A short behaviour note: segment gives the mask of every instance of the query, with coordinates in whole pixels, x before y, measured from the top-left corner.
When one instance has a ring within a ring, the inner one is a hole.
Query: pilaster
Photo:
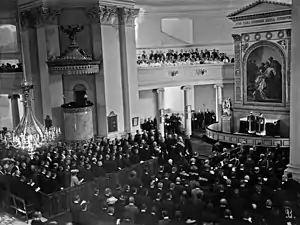
[[[300,69],[300,65],[297,60],[300,56],[300,46],[298,42],[300,35],[300,28],[297,23],[300,19],[300,1],[294,1],[292,5],[292,26],[291,49],[291,65],[291,86],[290,103],[291,101],[290,110],[290,146],[289,163],[288,167],[285,172],[289,172],[293,173],[295,179],[300,182],[300,153],[299,149],[300,141],[299,137],[300,129],[300,125],[298,121],[300,112],[300,90],[298,86],[300,82],[300,75],[299,77]]]
[[[233,34],[232,36],[234,40],[234,60],[235,58],[234,67],[234,79],[235,85],[234,96],[234,100],[236,104],[241,104],[242,102],[242,87],[241,68],[241,44],[242,42],[241,35],[237,34]]]
[[[122,88],[124,112],[124,123],[125,131],[133,131],[134,129],[132,122],[132,118],[139,116],[139,107],[138,84],[138,79],[136,61],[136,50],[135,33],[134,22],[137,15],[138,15],[139,9],[134,9],[128,8],[122,7],[124,8],[118,8],[119,24],[119,30],[120,52],[121,60],[122,82]]]
[[[21,23],[22,29],[22,35],[23,39],[25,63],[27,74],[27,78],[32,81],[35,86],[34,91],[34,105],[35,113],[39,121],[43,121],[44,117],[47,115],[52,116],[51,100],[50,91],[50,82],[48,68],[46,62],[48,60],[47,55],[46,28],[48,26],[52,26],[57,24],[57,18],[60,14],[59,11],[50,9],[42,6],[38,6],[29,10],[23,11],[20,14]]]
[[[124,116],[122,92],[121,69],[120,44],[119,35],[119,30],[117,26],[118,22],[117,6],[109,5],[100,5],[98,4],[86,9],[86,14],[90,20],[91,25],[93,47],[92,48],[94,58],[103,62],[99,74],[95,74],[95,92],[96,100],[95,98],[96,105],[95,105],[97,116],[97,135],[102,136],[109,136],[108,131],[107,116],[113,111],[118,117],[118,132],[124,132]]]

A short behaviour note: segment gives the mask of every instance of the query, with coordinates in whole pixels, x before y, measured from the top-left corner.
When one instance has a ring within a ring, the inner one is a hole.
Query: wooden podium
[[[232,117],[230,116],[221,116],[221,131],[225,133],[232,133]]]

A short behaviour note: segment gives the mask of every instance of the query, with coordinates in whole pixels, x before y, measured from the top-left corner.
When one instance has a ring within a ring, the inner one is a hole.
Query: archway
[[[80,105],[85,105],[85,100],[87,92],[85,91],[87,90],[85,86],[82,84],[76,84],[73,89],[74,95],[74,102],[76,102],[76,104],[82,106]]]

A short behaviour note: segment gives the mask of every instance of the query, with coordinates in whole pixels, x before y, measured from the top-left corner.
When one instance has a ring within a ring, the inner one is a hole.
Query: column
[[[300,56],[300,46],[298,42],[300,38],[300,28],[297,23],[300,19],[300,1],[294,1],[292,5],[292,32],[291,43],[292,41],[291,50],[291,56],[292,54],[291,60],[291,78],[290,82],[291,86],[290,103],[290,147],[289,165],[285,172],[289,172],[293,173],[294,179],[300,181],[300,153],[299,149],[300,143],[299,135],[300,131],[300,124],[298,123],[300,112],[300,90],[297,84],[300,84],[300,75],[299,77],[300,69],[300,64],[296,61]]]
[[[185,134],[191,136],[192,134],[192,121],[191,98],[191,89],[193,89],[189,86],[182,86],[181,88],[184,92],[184,112],[185,130]]]
[[[153,92],[155,94],[156,104],[156,114],[157,126],[158,130],[163,138],[165,135],[165,115],[165,99],[164,101],[165,95],[165,90],[162,88],[158,89],[154,89]]]
[[[221,84],[219,85],[218,86],[218,107],[219,111],[218,116],[220,122],[221,120],[222,113],[222,109],[223,93],[223,85]]]
[[[8,97],[11,101],[11,109],[13,124],[13,130],[20,122],[20,117],[19,112],[18,99],[21,97],[17,94],[11,94],[13,95],[9,95]]]
[[[22,35],[23,41],[25,62],[27,79],[32,81],[35,85],[33,99],[35,114],[38,120],[42,123],[46,115],[52,116],[52,111],[51,102],[49,74],[48,68],[46,62],[48,60],[47,51],[46,30],[46,26],[50,26],[57,25],[57,17],[60,15],[60,11],[53,10],[40,6],[24,11],[22,11],[20,16],[22,23]]]
[[[139,9],[129,8],[122,7],[124,8],[118,8],[119,24],[118,28],[119,28],[120,53],[121,59],[122,90],[123,97],[124,117],[124,126],[126,132],[131,132],[140,128],[138,127],[133,127],[132,118],[139,116],[139,107],[138,84],[138,77],[136,59],[136,53],[135,30],[135,26],[134,22],[139,12]]]
[[[219,120],[219,111],[220,111],[219,107],[220,109],[219,104],[219,87],[218,85],[214,85],[215,91],[216,89],[215,96],[216,96],[215,99],[215,106],[216,104],[215,108],[216,122],[220,121]]]

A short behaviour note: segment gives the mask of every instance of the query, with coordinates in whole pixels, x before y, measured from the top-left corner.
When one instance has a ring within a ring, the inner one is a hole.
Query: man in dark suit
[[[122,221],[126,224],[134,224],[137,216],[139,212],[139,210],[137,206],[136,207],[134,203],[134,199],[133,197],[129,197],[128,201],[129,203],[124,208],[123,220]]]

